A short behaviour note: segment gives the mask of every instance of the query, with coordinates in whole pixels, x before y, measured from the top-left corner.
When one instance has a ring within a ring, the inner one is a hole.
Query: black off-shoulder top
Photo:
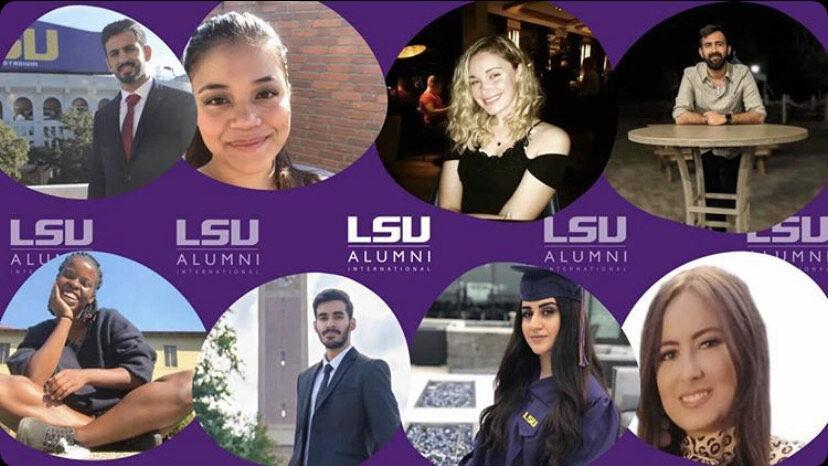
[[[490,156],[479,149],[473,150],[467,149],[461,153],[453,151],[448,154],[445,160],[459,160],[458,173],[463,189],[461,208],[462,213],[471,213],[498,214],[516,190],[526,171],[545,184],[557,190],[561,185],[569,159],[566,155],[552,153],[539,155],[530,160],[526,155],[528,135],[519,140],[499,156]]]

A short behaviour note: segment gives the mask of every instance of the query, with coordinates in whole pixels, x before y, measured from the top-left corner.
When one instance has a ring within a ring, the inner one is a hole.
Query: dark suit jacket
[[[356,465],[364,461],[391,439],[401,424],[397,403],[391,390],[390,370],[386,362],[368,358],[352,348],[345,356],[330,382],[327,390],[320,388],[318,409],[315,413],[311,427],[311,444],[308,454],[308,462],[303,466],[345,466]],[[289,465],[294,466],[303,465],[304,442],[314,379],[321,366],[320,362],[301,373],[297,382],[298,395],[296,427],[293,453]]]
[[[122,146],[119,112],[121,98],[120,93],[95,114],[90,162],[90,180],[87,196],[91,199],[112,196],[139,188],[161,176],[179,160],[190,144],[195,131],[196,119],[195,101],[192,94],[162,85],[154,79],[133,140],[133,154],[130,162],[126,162],[126,156]]]

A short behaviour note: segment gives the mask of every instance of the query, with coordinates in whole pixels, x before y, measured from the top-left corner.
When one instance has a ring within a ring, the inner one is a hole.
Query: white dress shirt
[[[141,97],[134,108],[134,113],[132,133],[133,139],[137,133],[137,130],[143,110],[147,100],[153,82],[153,78],[148,79],[148,80],[132,93],[125,91],[122,89],[120,93],[119,127],[121,130],[127,113],[128,107],[126,99],[129,95],[134,94],[138,95]]]
[[[329,377],[328,384],[332,381],[336,372],[344,357],[353,347],[349,345],[332,360],[328,361],[323,357],[322,365],[316,374],[313,385],[310,403],[309,413],[307,423],[307,437],[305,441],[303,457],[303,464],[307,464],[311,434],[312,422],[314,416],[317,397],[322,388],[321,386],[324,376],[324,369],[326,365],[330,365],[332,369]]]

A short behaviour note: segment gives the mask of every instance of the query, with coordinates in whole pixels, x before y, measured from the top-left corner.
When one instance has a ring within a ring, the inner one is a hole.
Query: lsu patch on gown
[[[144,383],[151,381],[157,354],[136,327],[117,311],[112,309],[99,309],[94,320],[90,325],[86,338],[77,348],[70,344],[63,348],[55,373],[65,369],[88,369],[92,368],[107,369],[122,367]],[[66,405],[87,415],[99,415],[118,403],[127,394],[128,390],[102,388],[86,385],[63,399]],[[56,319],[50,319],[29,328],[17,350],[6,362],[11,374],[23,375],[32,357],[39,348],[43,346],[56,327]]]
[[[510,416],[506,424],[506,434],[507,447],[505,451],[490,451],[482,447],[480,436],[475,439],[474,449],[460,461],[460,466],[541,466],[544,439],[540,432],[544,419],[558,398],[558,388],[553,376],[536,381],[530,385],[522,407]],[[588,464],[609,449],[619,437],[620,421],[618,412],[604,390],[594,377],[590,376],[587,400],[587,408],[581,419],[581,428],[582,442],[581,447],[567,456],[562,462],[562,466],[579,466]]]

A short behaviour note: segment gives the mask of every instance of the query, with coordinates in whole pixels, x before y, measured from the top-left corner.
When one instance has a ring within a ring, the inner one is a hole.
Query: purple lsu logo
[[[430,217],[425,216],[419,217],[419,234],[415,235],[413,225],[413,216],[378,216],[373,219],[371,231],[369,235],[360,235],[359,220],[357,216],[348,216],[347,220],[348,244],[390,244],[399,243],[418,244],[427,243],[430,239]]]
[[[82,219],[80,237],[75,219],[41,219],[34,222],[33,234],[24,234],[21,219],[10,219],[10,246],[14,247],[29,246],[64,246],[78,247],[91,245],[93,241],[93,219]]]
[[[624,242],[627,238],[626,229],[626,216],[615,216],[614,235],[610,224],[611,218],[607,216],[574,216],[569,219],[566,231],[561,235],[556,235],[554,217],[549,217],[544,220],[544,243],[572,243],[583,244],[594,243],[615,244]]]
[[[251,219],[247,221],[247,232],[245,237],[242,220],[234,219],[206,219],[201,222],[199,235],[188,237],[187,219],[176,219],[176,245],[180,247],[195,246],[207,247],[212,246],[248,247],[257,245],[259,240],[259,219]]]
[[[813,218],[808,216],[793,216],[775,225],[767,232],[752,232],[747,235],[747,242],[751,244],[789,244],[793,243],[820,244],[828,242],[828,216],[822,216],[817,218]],[[815,231],[814,223],[819,224]]]

